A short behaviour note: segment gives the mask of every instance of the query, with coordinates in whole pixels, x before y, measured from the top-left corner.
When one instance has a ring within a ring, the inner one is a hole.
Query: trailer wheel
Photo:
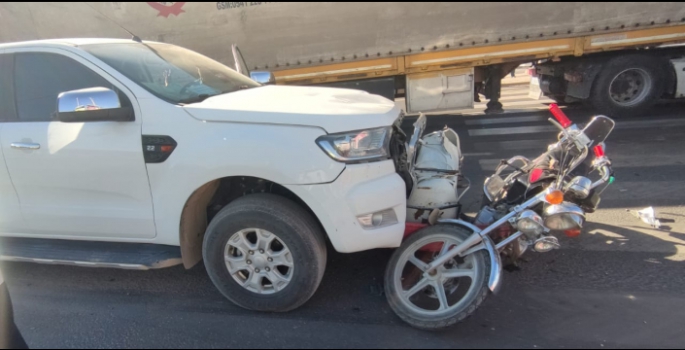
[[[662,64],[661,59],[655,57],[635,55],[615,58],[606,63],[605,68],[598,76],[594,84],[590,98],[591,104],[601,113],[614,117],[641,114],[651,107],[663,94],[665,90],[666,64]]]

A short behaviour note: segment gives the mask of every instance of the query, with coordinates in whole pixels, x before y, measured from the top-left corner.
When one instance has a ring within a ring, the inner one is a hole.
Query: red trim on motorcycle
[[[605,151],[602,145],[598,145],[593,148],[593,150],[596,157],[597,158],[601,158],[605,156]]]
[[[557,121],[561,124],[563,128],[567,128],[571,126],[573,123],[558,106],[557,104],[551,104],[549,107],[550,111],[554,116]]]
[[[405,230],[404,237],[405,239],[416,232],[424,228],[430,226],[427,224],[412,222],[406,222],[405,225]]]
[[[571,229],[573,230],[568,230],[564,231],[565,235],[570,238],[575,238],[581,235],[581,230],[579,229]]]
[[[532,170],[529,176],[529,182],[532,183],[530,184],[535,183],[540,180],[544,173],[544,169],[538,168],[536,168]]]

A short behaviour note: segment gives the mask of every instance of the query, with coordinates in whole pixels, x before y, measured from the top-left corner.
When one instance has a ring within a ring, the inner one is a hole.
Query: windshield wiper
[[[207,99],[214,96],[217,96],[218,94],[211,95],[209,94],[200,94],[200,95],[190,98],[179,101],[179,104],[185,105],[189,104],[198,103],[202,102]]]
[[[234,90],[228,90],[213,94],[203,94],[183,100],[182,100],[178,103],[183,105],[188,104],[198,103],[202,102],[207,99],[213,97],[229,93],[234,92]]]

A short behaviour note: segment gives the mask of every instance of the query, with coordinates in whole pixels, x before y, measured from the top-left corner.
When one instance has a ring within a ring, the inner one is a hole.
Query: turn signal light
[[[581,235],[581,230],[579,229],[571,229],[573,230],[568,230],[564,231],[565,235],[570,238],[575,238]]]
[[[559,190],[553,190],[548,193],[545,197],[546,201],[550,204],[555,205],[562,204],[564,199],[564,193]]]

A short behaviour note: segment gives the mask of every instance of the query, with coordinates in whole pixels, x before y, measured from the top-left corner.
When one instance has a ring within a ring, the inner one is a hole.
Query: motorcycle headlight
[[[573,179],[567,186],[567,191],[573,194],[576,198],[581,199],[586,199],[590,194],[592,187],[592,181],[585,177],[578,176]]]
[[[544,209],[544,222],[545,226],[552,230],[556,230],[563,231],[575,229],[581,229],[585,220],[585,213],[577,206],[567,202],[556,205],[550,205]]]
[[[488,200],[493,201],[500,198],[505,196],[504,189],[506,185],[503,179],[498,175],[493,175],[485,180],[484,187],[484,192],[488,199]]]
[[[542,218],[538,214],[531,210],[526,210],[520,214],[517,220],[516,225],[518,230],[523,233],[527,236],[532,239],[537,239],[545,230]]]
[[[336,134],[326,135],[318,138],[316,142],[330,157],[337,161],[349,163],[385,159],[389,158],[389,147],[391,132],[391,127],[382,128]]]

